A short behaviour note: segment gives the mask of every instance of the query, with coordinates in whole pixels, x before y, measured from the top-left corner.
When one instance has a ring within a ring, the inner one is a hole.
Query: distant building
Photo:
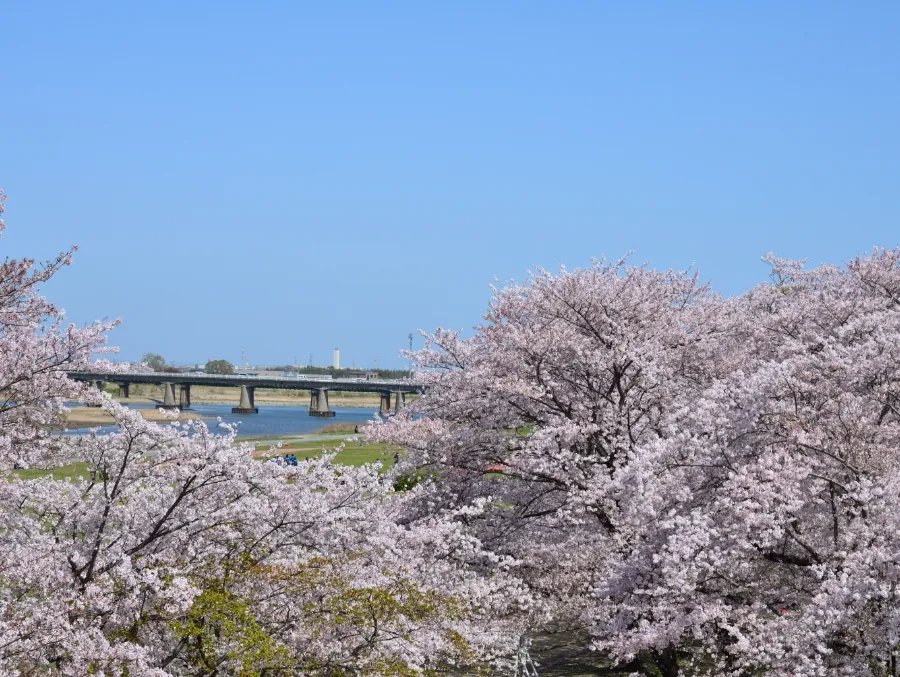
[[[235,375],[246,376],[251,376],[261,378],[290,378],[319,381],[322,380],[332,380],[332,375],[328,374],[302,374],[290,371],[255,368],[242,369],[235,367]]]
[[[333,367],[336,371],[340,368],[340,350],[335,347],[333,355]]]
[[[361,370],[348,370],[342,378],[364,380],[368,381],[378,378],[378,374],[374,372]]]

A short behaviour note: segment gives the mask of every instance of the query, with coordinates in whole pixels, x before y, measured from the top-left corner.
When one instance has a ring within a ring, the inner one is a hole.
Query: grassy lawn
[[[341,465],[355,466],[381,461],[386,468],[393,464],[394,451],[384,444],[365,444],[361,447],[348,443],[343,450],[336,455],[334,462]],[[273,449],[268,445],[257,445],[256,452],[267,452],[269,456],[284,456],[292,453],[299,460],[307,459],[320,455],[324,449],[329,450],[334,449],[338,444],[325,441],[318,442],[292,443],[279,449]]]
[[[261,443],[254,445],[254,451],[263,452],[270,450],[275,454],[295,453],[295,455],[304,452],[320,453],[323,449],[328,450],[332,450],[338,447],[346,437],[341,436],[334,439],[304,441],[284,440],[281,449],[272,449],[272,445],[265,443]],[[360,449],[373,448],[385,449],[385,444],[378,445],[374,444],[368,445],[364,443],[362,447],[355,443],[351,442],[346,442],[344,447]]]
[[[84,478],[88,478],[88,463],[76,462],[67,465],[58,467],[52,470],[36,469],[32,469],[14,470],[13,473],[23,479],[35,479],[50,476],[57,480],[66,479],[73,479],[79,477]]]
[[[386,469],[393,464],[394,452],[382,444],[372,444],[361,447],[348,445],[343,451],[337,454],[335,460],[337,464],[356,467],[380,460]],[[38,469],[13,470],[13,474],[23,479],[35,479],[51,476],[56,480],[82,478],[88,478],[88,464],[83,462],[75,462],[52,470]],[[271,449],[269,445],[258,445],[256,451],[269,452],[271,456],[295,455],[299,461],[314,457],[322,453],[323,448],[332,449],[338,445],[326,441],[318,442],[294,443],[281,449]]]

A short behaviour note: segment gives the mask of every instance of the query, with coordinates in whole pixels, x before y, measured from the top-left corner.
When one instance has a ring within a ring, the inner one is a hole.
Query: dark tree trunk
[[[677,650],[670,646],[663,651],[655,654],[655,661],[660,672],[661,677],[678,677],[679,671]]]

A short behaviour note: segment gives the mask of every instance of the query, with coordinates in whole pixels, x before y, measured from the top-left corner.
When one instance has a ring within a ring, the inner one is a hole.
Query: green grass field
[[[394,451],[383,444],[372,444],[360,446],[348,444],[334,459],[336,464],[356,467],[369,463],[380,461],[386,470],[393,464]],[[338,446],[341,438],[336,438],[334,442],[328,440],[304,442],[293,442],[279,449],[264,445],[256,445],[255,451],[266,453],[260,460],[273,457],[294,454],[301,461],[321,454],[323,450],[333,450]],[[52,470],[36,469],[14,470],[13,474],[23,479],[35,479],[50,476],[58,480],[88,477],[88,464],[81,462],[75,462]]]
[[[386,467],[392,465],[395,452],[383,444],[370,444],[359,447],[349,442],[342,451],[338,452],[334,460],[336,464],[351,466],[359,466],[369,463],[379,461]],[[271,457],[293,454],[299,460],[307,459],[319,455],[325,450],[330,451],[337,447],[338,442],[321,441],[317,442],[290,443],[280,448],[272,448],[268,445],[256,445],[256,451]]]
[[[73,479],[77,477],[88,478],[88,464],[81,462],[75,462],[52,470],[34,469],[14,470],[13,473],[17,476],[23,479],[35,479],[50,476],[57,480],[66,479]]]

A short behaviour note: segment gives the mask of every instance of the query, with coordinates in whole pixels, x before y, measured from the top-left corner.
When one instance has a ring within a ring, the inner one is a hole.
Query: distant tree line
[[[334,378],[350,378],[358,375],[363,372],[377,374],[377,378],[384,379],[399,379],[408,377],[409,371],[400,369],[381,369],[341,368],[337,369],[329,366],[310,366],[298,367],[291,365],[263,367],[267,370],[296,372],[300,374],[321,375],[330,375]],[[162,355],[154,353],[145,353],[140,360],[155,372],[179,373],[185,370],[168,364]],[[205,373],[228,375],[234,374],[234,365],[225,359],[208,360],[204,369]]]

